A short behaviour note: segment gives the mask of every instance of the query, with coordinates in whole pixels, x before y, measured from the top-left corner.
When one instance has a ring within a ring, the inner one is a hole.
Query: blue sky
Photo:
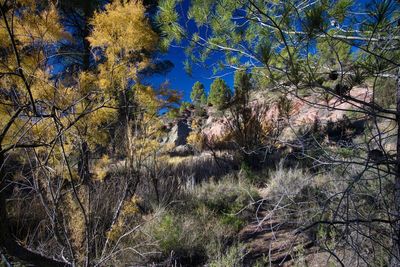
[[[171,88],[182,92],[183,96],[183,101],[190,101],[190,95],[191,89],[193,85],[197,80],[204,84],[207,93],[213,80],[213,74],[212,69],[204,66],[193,65],[192,75],[187,74],[184,68],[184,61],[186,60],[186,56],[183,48],[177,47],[171,47],[167,54],[161,56],[161,59],[169,60],[173,62],[174,68],[168,73],[164,75],[156,75],[147,80],[148,83],[156,87],[163,83],[163,82],[168,81]],[[233,74],[230,70],[226,75],[222,77],[230,87],[232,90],[233,86]]]
[[[162,74],[155,75],[150,78],[147,78],[144,82],[156,87],[163,83],[168,81],[171,88],[182,92],[183,97],[183,101],[190,101],[190,93],[193,85],[197,80],[204,84],[207,93],[214,78],[213,75],[212,67],[208,67],[213,63],[216,62],[217,58],[210,58],[208,61],[208,66],[202,66],[196,65],[192,66],[192,75],[187,74],[184,68],[184,63],[187,58],[184,51],[184,48],[172,45],[167,53],[158,55],[158,60],[170,60],[174,65],[173,69],[168,73],[161,75]],[[222,77],[231,89],[233,89],[233,70],[227,70]],[[182,15],[187,13],[190,4],[190,0],[183,0],[180,5]],[[64,66],[62,63],[52,62],[54,68],[52,72],[56,73],[62,70]],[[361,7],[374,0],[355,0],[355,3],[359,5],[361,9],[365,9]],[[192,24],[181,23],[189,26],[189,32],[196,30]],[[188,44],[184,40],[182,44],[184,46]],[[181,22],[185,22],[182,17]]]
[[[174,63],[174,68],[168,73],[164,75],[157,75],[146,80],[148,83],[155,87],[159,86],[159,85],[168,80],[171,88],[182,92],[183,96],[183,101],[190,101],[190,94],[192,86],[196,81],[200,81],[204,85],[208,94],[210,86],[214,79],[213,74],[212,67],[192,65],[192,72],[190,76],[184,69],[184,63],[187,58],[185,54],[184,47],[189,44],[184,39],[180,45],[183,47],[178,47],[175,43],[166,54],[160,56],[160,60],[169,60]],[[181,14],[180,23],[187,26],[189,32],[197,31],[197,29],[192,21],[188,23],[185,18],[190,5],[190,0],[183,0],[179,5],[178,10],[179,8]],[[229,87],[233,90],[233,70],[227,70],[221,78],[225,80]],[[211,58],[207,61],[211,64],[215,62],[216,58]]]
[[[192,77],[184,71],[184,63],[186,59],[184,48],[172,46],[166,54],[160,56],[160,59],[173,61],[174,67],[169,73],[162,75],[157,75],[150,78],[146,82],[156,87],[168,80],[171,88],[182,92],[183,96],[183,101],[190,101],[190,92],[193,85],[196,81],[202,82],[208,92],[213,79],[213,75],[212,68],[207,68],[207,66],[192,66]],[[232,90],[233,86],[233,74],[231,70],[222,77],[230,87]],[[185,0],[180,3],[181,14],[186,14],[187,10],[191,1]],[[356,0],[355,3],[361,7],[372,0]],[[183,42],[182,46],[185,46],[185,42]],[[212,59],[208,60],[212,63]],[[190,29],[192,26],[188,25]]]
[[[184,63],[187,57],[186,57],[183,47],[172,46],[166,54],[159,56],[159,59],[172,61],[175,67],[168,73],[164,75],[156,75],[147,80],[146,82],[156,87],[164,82],[168,81],[171,88],[182,92],[183,96],[183,101],[190,101],[190,92],[193,85],[196,81],[202,82],[208,92],[213,79],[213,72],[211,67],[207,69],[207,66],[197,66],[199,65],[192,66],[192,75],[187,74],[184,68]],[[222,78],[223,78],[232,90],[233,87],[233,72],[229,69]],[[365,10],[366,5],[374,0],[355,0],[354,3],[358,6],[357,11]],[[185,14],[191,1],[185,0],[181,2],[180,8],[183,15]],[[208,62],[212,63],[214,59],[210,58]],[[185,42],[183,42],[182,46],[185,46]],[[192,26],[188,25],[190,29]]]

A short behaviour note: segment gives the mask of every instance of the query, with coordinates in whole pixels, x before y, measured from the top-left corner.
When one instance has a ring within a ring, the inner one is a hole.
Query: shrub
[[[185,237],[182,235],[183,230],[180,225],[172,215],[166,213],[160,220],[159,224],[154,230],[153,234],[155,239],[159,240],[159,245],[163,253],[167,255],[171,251],[179,251],[182,249],[183,245],[181,241]]]
[[[254,208],[251,204],[259,199],[258,193],[252,185],[231,176],[226,176],[218,182],[204,182],[192,190],[186,190],[179,194],[175,194],[174,200],[166,208],[154,207],[152,214],[144,215],[141,230],[134,234],[125,241],[123,247],[134,247],[147,257],[140,258],[127,252],[119,258],[114,260],[113,264],[118,265],[128,262],[140,263],[145,266],[155,262],[165,266],[170,266],[175,263],[184,266],[202,266],[208,262],[214,264],[209,266],[236,266],[229,263],[239,262],[238,250],[237,246],[227,250],[228,246],[235,242],[235,237],[237,233],[249,217],[254,218]]]
[[[256,174],[256,173],[253,169],[246,161],[242,161],[240,168],[241,173],[244,174],[245,179],[249,181],[252,184],[258,185],[262,185],[264,181],[263,182],[263,178]]]
[[[396,85],[396,79],[381,78],[377,80],[376,87],[374,90],[375,96],[377,104],[387,108],[393,107],[395,105],[396,97],[396,89],[395,91]]]
[[[207,259],[205,244],[207,244],[207,238],[213,238],[207,235],[202,228],[202,223],[190,214],[178,214],[172,211],[168,211],[161,215],[159,219],[151,223],[149,229],[148,233],[153,236],[156,241],[161,254],[160,261],[170,258],[177,261],[182,264],[187,265],[203,264]]]
[[[187,138],[187,143],[192,146],[195,150],[200,151],[201,151],[204,149],[205,145],[205,138],[202,134],[198,132],[194,132],[192,131]]]
[[[231,227],[236,231],[239,231],[245,224],[246,223],[244,219],[241,218],[235,214],[231,213],[227,214],[223,214],[220,221],[223,225],[227,225]]]
[[[225,179],[219,182],[214,182],[206,183],[202,185],[196,189],[196,196],[195,196],[200,203],[204,203],[208,208],[220,214],[232,213],[236,213],[252,203],[259,199],[259,195],[255,188],[250,185],[229,179],[231,177],[226,177]]]
[[[216,259],[210,262],[209,266],[212,267],[226,267],[228,266],[233,267],[237,267],[242,266],[242,261],[245,254],[245,249],[243,245],[239,243],[229,247],[225,254],[221,255]]]
[[[269,182],[267,186],[268,190],[267,194],[270,200],[274,202],[280,201],[281,197],[283,201],[289,201],[300,194],[305,187],[312,183],[311,176],[307,173],[300,169],[296,168],[285,169],[281,161],[276,171],[271,173]]]

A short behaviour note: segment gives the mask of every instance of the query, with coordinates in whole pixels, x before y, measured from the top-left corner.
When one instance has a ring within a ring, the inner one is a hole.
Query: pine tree
[[[208,99],[208,102],[219,109],[223,109],[224,105],[226,105],[229,101],[231,97],[231,92],[228,86],[223,79],[219,78],[216,78],[211,85],[210,92]]]
[[[248,73],[244,71],[238,70],[240,71],[236,71],[234,77],[234,96],[236,97],[241,96],[244,94],[246,94],[252,89],[251,74]]]
[[[310,149],[300,140],[303,153],[318,164],[323,162],[324,166],[353,166],[341,169],[340,183],[345,176],[349,181],[345,188],[352,188],[351,193],[347,190],[332,192],[334,196],[324,206],[321,215],[322,221],[306,220],[308,225],[330,225],[327,231],[353,227],[353,232],[366,238],[362,241],[347,237],[334,246],[349,245],[354,251],[365,263],[374,265],[377,258],[386,259],[388,266],[400,266],[400,67],[399,47],[400,33],[399,20],[400,1],[354,1],[350,0],[320,1],[237,1],[233,0],[219,1],[192,1],[186,14],[179,16],[178,0],[161,0],[159,17],[166,39],[162,42],[167,45],[181,42],[183,37],[188,37],[190,45],[187,49],[188,61],[194,63],[216,57],[220,60],[215,72],[221,71],[225,68],[240,69],[244,64],[263,82],[262,89],[296,98],[302,98],[314,107],[323,106],[329,110],[343,110],[341,103],[350,104],[349,111],[367,116],[375,125],[365,131],[365,143],[350,146],[356,156],[344,159],[338,152],[325,148],[317,141],[315,145],[321,149],[316,158],[314,148]],[[369,183],[370,173],[379,181],[392,180],[392,190],[385,190],[376,197],[377,188],[371,188],[369,192],[363,191],[364,185]],[[385,203],[384,207],[368,209],[368,205],[355,200],[357,192],[376,198],[376,202]],[[375,98],[382,91],[389,91],[395,105],[387,107],[381,105]],[[385,156],[379,167],[370,160],[371,147],[378,147]],[[380,231],[387,228],[387,239],[375,239],[371,233]],[[370,243],[376,250],[387,251],[378,255],[365,250],[365,243]],[[393,136],[396,141],[396,147],[389,149],[384,146],[389,140],[388,136]],[[372,97],[361,97],[354,92],[361,87]],[[360,228],[358,219],[354,220],[349,218],[369,218]],[[394,125],[393,132],[387,131],[383,125]],[[382,81],[393,81],[385,90]],[[186,27],[192,23],[198,25],[198,30]],[[313,94],[313,100],[304,99],[305,94]],[[377,225],[378,221],[385,221],[385,226]],[[343,194],[352,201],[343,201]],[[328,210],[335,210],[335,215],[331,216]],[[384,210],[390,210],[391,214],[386,216]],[[236,18],[239,11],[242,15],[240,19]],[[210,92],[209,102],[214,97]],[[361,208],[352,209],[355,204]],[[358,166],[362,166],[362,170],[357,170]],[[204,31],[210,33],[205,37]],[[339,216],[343,221],[338,222]],[[337,258],[340,263],[343,259]]]
[[[207,103],[207,99],[204,88],[204,85],[198,81],[193,85],[192,89],[191,94],[190,96],[192,101],[195,106],[205,105]]]
[[[190,103],[185,101],[183,101],[180,106],[179,111],[181,114],[187,109],[190,107]]]

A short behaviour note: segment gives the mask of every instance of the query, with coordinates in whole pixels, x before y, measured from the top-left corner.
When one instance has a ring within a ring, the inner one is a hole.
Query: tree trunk
[[[88,71],[90,68],[90,44],[87,38],[89,35],[90,30],[89,27],[89,18],[91,17],[92,13],[90,1],[85,1],[83,5],[83,23],[82,40],[83,46],[82,69],[84,71]],[[84,140],[81,144],[81,151],[79,171],[80,176],[82,181],[87,182],[90,177],[90,170],[89,166],[90,156],[90,150],[87,142]],[[87,128],[85,131],[87,132]]]
[[[92,235],[91,223],[92,221],[90,209],[91,203],[91,193],[93,189],[90,179],[90,164],[89,166],[91,152],[88,144],[85,139],[81,145],[81,161],[82,167],[79,171],[81,176],[82,181],[87,185],[88,193],[87,213],[89,222],[86,226],[86,252],[85,267],[92,266],[92,262],[94,258],[95,251],[95,247],[93,246],[91,233]],[[82,69],[86,71],[90,70],[90,44],[87,38],[90,32],[90,25],[89,20],[91,17],[93,12],[91,5],[91,1],[87,0],[83,4],[84,21],[82,39],[84,52],[82,62]]]
[[[3,168],[4,168],[4,158],[3,154],[0,154],[0,247],[4,247],[6,242],[9,238],[9,233],[7,220],[6,201],[5,180]]]
[[[396,267],[400,266],[400,220],[399,222],[400,216],[400,69],[399,67],[396,83],[396,113],[397,131],[396,160],[396,164],[395,168],[396,172],[395,181],[394,204],[395,208],[394,212],[396,217],[395,216],[395,221],[393,237],[393,243],[391,259],[390,266],[392,267]]]
[[[84,184],[88,184],[89,183],[90,175],[90,168],[89,164],[90,158],[90,150],[88,145],[86,141],[83,140],[81,144],[80,159],[78,165],[79,175],[81,180]]]

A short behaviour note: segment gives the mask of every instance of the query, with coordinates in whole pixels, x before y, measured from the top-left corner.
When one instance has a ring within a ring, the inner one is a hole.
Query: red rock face
[[[228,119],[226,118],[219,119],[215,121],[212,121],[212,117],[210,117],[210,118],[207,122],[205,127],[202,132],[208,142],[210,142],[214,140],[218,140],[224,136],[229,132],[231,128],[229,124]]]
[[[346,113],[350,110],[356,109],[359,105],[354,102],[348,102],[338,98],[334,98],[327,102],[323,100],[311,96],[306,98],[303,100],[297,99],[293,101],[293,113],[291,117],[291,121],[292,125],[296,126],[300,126],[314,122],[317,119],[323,124],[330,120],[334,122],[339,120],[343,118]],[[369,92],[367,88],[355,88],[351,89],[350,96],[356,99],[368,102],[371,100],[371,92]]]
[[[308,124],[312,124],[317,118],[322,124],[326,124],[330,120],[334,122],[342,119],[348,110],[353,110],[360,106],[357,103],[334,97],[327,102],[314,96],[310,96],[300,99],[293,96],[290,97],[291,103],[291,109],[289,121],[291,126],[297,128]],[[251,102],[250,106],[253,111],[254,115],[258,116],[261,124],[273,124],[281,118],[277,102],[267,105],[265,99],[260,98]],[[229,123],[229,114],[228,116],[217,119],[212,116],[209,117],[202,132],[208,141],[219,140],[228,134],[232,128]],[[356,99],[368,102],[371,100],[372,92],[364,87],[355,87],[350,92],[350,96]]]

